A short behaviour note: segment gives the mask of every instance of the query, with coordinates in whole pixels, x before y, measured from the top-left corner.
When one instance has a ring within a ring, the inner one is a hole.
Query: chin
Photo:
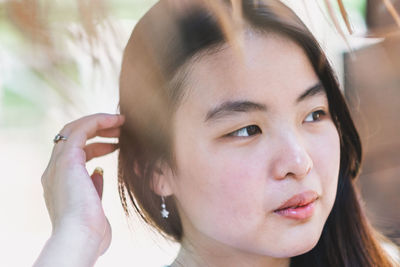
[[[306,224],[302,227],[296,229],[292,229],[286,234],[282,237],[282,241],[283,241],[280,245],[281,251],[284,257],[292,257],[304,254],[312,250],[318,243],[321,237],[323,230],[324,224],[320,221],[320,217],[316,216],[313,220]]]
[[[263,251],[268,255],[278,258],[288,258],[293,257],[304,254],[312,250],[317,244],[321,236],[319,232],[316,232],[310,233],[306,236],[302,236],[304,235],[294,237],[293,235],[283,237],[283,242],[275,245],[272,249],[268,251]]]
[[[310,251],[317,245],[318,241],[318,239],[317,239],[313,242],[307,242],[307,244],[303,244],[303,245],[299,247],[294,249],[290,255],[287,257],[292,257],[304,254]]]
[[[312,250],[317,244],[319,240],[320,236],[315,237],[313,236],[310,238],[299,240],[298,244],[293,244],[281,250],[281,252],[279,256],[276,257],[293,257],[304,254]]]
[[[306,253],[310,251],[315,247],[318,242],[315,242],[308,244],[305,246],[294,247],[290,247],[283,249],[278,252],[274,253],[268,253],[268,256],[271,256],[277,258],[289,258],[301,255]]]

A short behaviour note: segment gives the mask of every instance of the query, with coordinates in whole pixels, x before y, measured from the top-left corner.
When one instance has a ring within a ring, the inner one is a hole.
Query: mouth
[[[275,213],[286,218],[293,219],[301,220],[311,218],[314,213],[315,206],[315,202],[319,199],[319,195],[314,191],[306,191],[295,195],[288,200],[284,202],[281,206],[277,208],[274,212]]]

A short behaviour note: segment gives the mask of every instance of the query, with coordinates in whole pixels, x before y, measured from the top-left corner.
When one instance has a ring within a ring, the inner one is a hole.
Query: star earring
[[[163,196],[161,196],[162,201],[161,206],[161,214],[164,219],[167,219],[169,214],[169,213],[166,209],[165,201]]]

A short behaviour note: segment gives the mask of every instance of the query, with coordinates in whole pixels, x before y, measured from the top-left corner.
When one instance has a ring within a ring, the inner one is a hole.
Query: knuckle
[[[86,116],[86,118],[96,120],[101,120],[105,117],[107,117],[107,114],[105,113],[97,113],[90,115]]]
[[[97,124],[98,128],[104,128],[108,127],[112,125],[116,122],[116,117],[108,114],[104,114],[104,116],[102,116],[100,120],[97,121]]]
[[[50,160],[50,161],[44,172],[42,173],[41,178],[41,183],[43,188],[45,188],[47,186],[50,173],[49,175],[50,172],[51,174],[52,168],[53,160]]]
[[[74,130],[77,126],[83,124],[89,120],[90,120],[93,115],[87,115],[75,120],[68,123],[63,127],[63,131],[70,132]]]
[[[73,122],[70,122],[65,125],[64,126],[60,132],[61,133],[67,133],[71,131],[69,130],[71,130],[73,126]]]
[[[107,116],[110,114],[99,112],[101,113],[97,113],[94,115],[99,116]]]
[[[41,177],[41,182],[43,189],[46,185],[47,175],[44,173]]]

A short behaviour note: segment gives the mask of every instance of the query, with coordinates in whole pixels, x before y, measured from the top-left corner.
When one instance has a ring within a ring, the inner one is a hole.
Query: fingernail
[[[93,173],[94,175],[95,173],[101,175],[102,177],[104,172],[103,169],[101,167],[96,167]]]

